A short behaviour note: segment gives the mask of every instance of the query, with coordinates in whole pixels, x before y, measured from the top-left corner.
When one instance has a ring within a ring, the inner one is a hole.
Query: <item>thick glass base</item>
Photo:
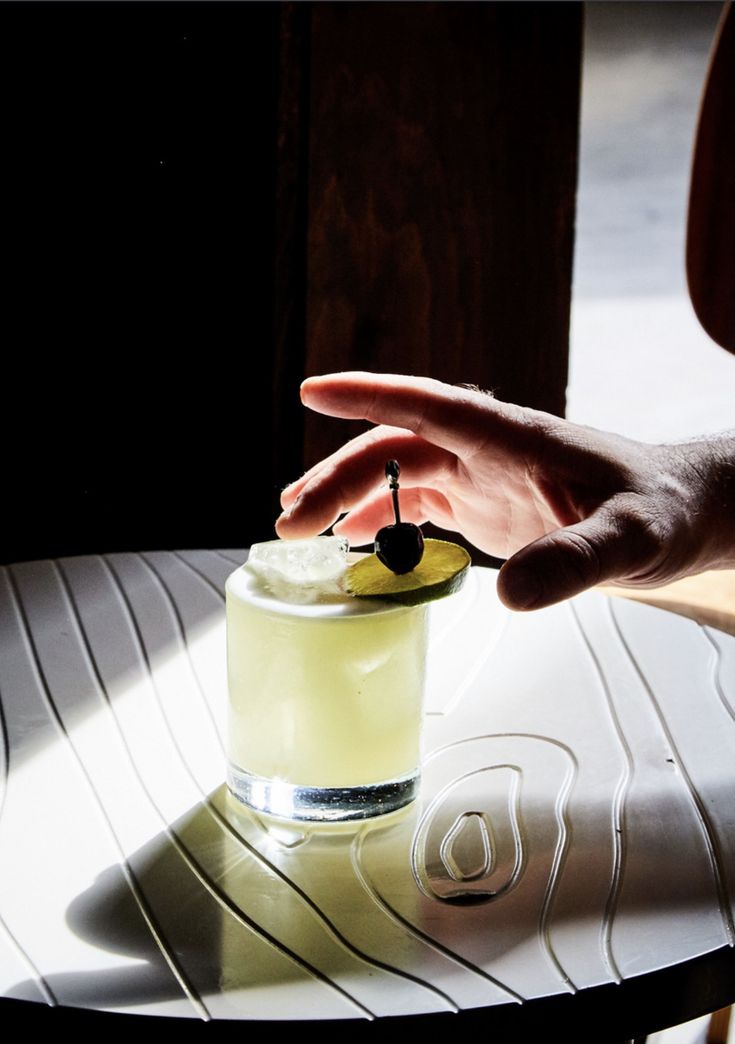
[[[340,822],[370,818],[393,812],[409,804],[418,794],[419,773],[387,782],[355,787],[308,787],[291,784],[281,780],[262,777],[244,771],[230,763],[228,767],[227,786],[235,798],[255,811],[274,816],[297,821]]]

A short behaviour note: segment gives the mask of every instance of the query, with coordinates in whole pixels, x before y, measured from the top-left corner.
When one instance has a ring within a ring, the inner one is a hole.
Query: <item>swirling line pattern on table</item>
[[[601,948],[612,978],[616,982],[622,982],[622,976],[615,960],[612,948],[612,927],[619,898],[626,852],[625,807],[626,796],[634,774],[634,764],[632,754],[614,705],[610,687],[593,646],[572,603],[569,608],[576,629],[592,662],[601,688],[604,694],[613,728],[623,752],[625,761],[614,793],[612,811],[612,836],[614,851],[611,882],[601,927]]]
[[[54,699],[43,666],[14,571],[12,566],[8,572],[14,609],[20,619],[28,645],[41,696],[47,707],[48,713],[64,740],[64,747],[72,756],[81,774],[120,856],[120,865],[128,887],[155,943],[178,984],[196,1012],[203,1019],[209,1019],[209,1012],[195,989],[188,980],[175,953],[167,943],[150,906],[131,867],[122,844],[104,804],[99,798],[92,778],[83,757],[65,726],[63,717]],[[57,566],[52,563],[55,573],[59,576]],[[50,990],[51,999],[57,1000]]]
[[[50,1006],[56,1005],[57,1001],[51,989],[41,973],[9,928],[4,918],[0,915],[0,932],[7,946],[11,948],[29,972],[43,1000]],[[0,692],[0,822],[2,818],[10,771],[10,748],[7,724],[3,705],[2,692]],[[5,571],[1,570],[2,577],[5,582]]]
[[[716,884],[720,908],[729,944],[735,946],[735,927],[730,896],[723,867],[723,855],[720,842],[705,802],[694,785],[662,710],[660,702],[639,661],[634,655],[621,629],[616,609],[610,601],[609,611],[617,636],[639,677],[651,702],[671,750],[674,761],[686,785],[698,818],[702,832],[707,844],[712,873]]]
[[[589,596],[545,613],[511,617],[495,602],[490,571],[475,570],[463,598],[437,607],[423,806],[340,835],[266,822],[233,806],[220,786],[226,688],[223,670],[223,584],[246,552],[229,550],[117,554],[21,565],[2,571],[3,589],[16,614],[5,623],[0,671],[0,724],[6,750],[0,816],[0,885],[21,894],[24,867],[55,839],[58,879],[38,907],[47,932],[0,899],[0,926],[8,959],[0,957],[3,993],[65,1004],[181,1015],[203,1018],[377,1017],[507,1003],[624,979],[656,965],[638,941],[648,917],[671,936],[646,872],[648,846],[658,868],[675,856],[663,823],[646,820],[646,802],[653,793],[663,816],[687,830],[689,885],[675,873],[663,903],[690,903],[719,917],[697,917],[692,953],[731,940],[735,842],[729,842],[727,796],[712,791],[695,743],[682,743],[683,704],[656,651],[659,629],[668,639],[666,613]],[[681,620],[679,637],[707,685],[702,697],[710,731],[734,724],[732,674],[735,640]],[[76,974],[62,966],[65,949],[90,970]],[[23,829],[27,793],[35,818],[32,831]],[[39,803],[44,778],[55,785]]]
[[[405,931],[458,966],[471,975],[486,980],[501,991],[511,1000],[517,1003],[522,1003],[524,998],[483,969],[462,958],[459,954],[445,946],[426,932],[419,929],[393,907],[385,897],[381,896],[372,882],[366,874],[361,856],[362,845],[366,835],[366,831],[360,831],[356,836],[352,846],[352,863],[355,876],[367,893],[371,895],[375,903],[385,914]]]
[[[418,888],[430,901],[465,907],[496,901],[517,885],[526,867],[524,833],[520,803],[520,783],[523,773],[519,765],[502,762],[501,757],[489,764],[484,761],[488,746],[509,741],[546,745],[562,754],[566,760],[562,778],[557,782],[553,806],[557,829],[557,835],[542,892],[539,897],[536,930],[544,956],[564,989],[573,993],[577,988],[557,956],[550,935],[549,923],[556,891],[568,848],[570,832],[567,815],[567,802],[577,771],[576,760],[570,749],[558,741],[533,734],[506,733],[475,737],[434,750],[424,764],[425,775],[448,754],[458,755],[462,765],[474,759],[478,767],[451,776],[443,786],[432,780],[432,798],[428,802],[413,833],[411,848],[411,872]],[[454,879],[444,895],[431,868],[442,862],[442,850],[457,820],[456,813],[451,813],[449,829],[440,826],[434,847],[440,856],[432,862],[427,854],[428,836],[448,795],[475,777],[486,783],[489,775],[505,768],[511,772],[513,781],[509,793],[510,813],[507,817],[511,839],[508,848],[514,850],[511,865],[502,885],[498,889],[478,887],[482,880],[475,875],[471,886],[458,887]],[[372,891],[392,917],[400,917],[399,913],[373,882],[369,882]],[[522,994],[496,975],[488,976],[497,986],[514,999],[522,999]],[[402,923],[415,931],[417,927],[401,916]],[[453,957],[462,959],[456,950],[449,950]],[[363,868],[362,877],[368,878]]]
[[[712,684],[724,708],[735,723],[735,704],[729,700],[724,690],[722,675],[724,670],[723,651],[716,639],[713,629],[707,626],[701,626],[701,633],[709,645],[712,651],[712,661],[711,674]]]
[[[225,748],[224,739],[219,730],[206,697],[204,686],[190,654],[181,613],[169,589],[160,573],[150,560],[150,556],[142,554],[137,557],[144,565],[164,593],[176,622],[180,642],[193,676],[204,707],[219,741],[220,748],[224,756]],[[103,556],[103,560],[114,576],[121,595],[125,601],[130,617],[137,629],[134,612],[125,592],[119,577],[116,573],[110,556]],[[138,629],[141,650],[144,655],[144,643]]]
[[[38,968],[9,927],[4,917],[0,916],[0,931],[7,947],[14,954],[30,976],[40,999],[50,1006],[58,1004],[55,995]],[[0,738],[2,762],[2,788],[0,792],[0,826],[2,823],[3,815],[10,774],[10,741],[2,691],[0,689]],[[12,599],[12,593],[10,589],[7,569],[3,567],[0,571],[0,605],[6,607]],[[7,611],[0,614],[0,626],[7,627],[8,615]]]

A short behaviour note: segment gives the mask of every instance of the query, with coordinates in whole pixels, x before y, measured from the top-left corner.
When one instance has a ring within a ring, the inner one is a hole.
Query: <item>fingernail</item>
[[[506,600],[515,608],[524,610],[532,608],[541,598],[542,590],[538,577],[534,572],[524,567],[519,566],[512,569],[504,578],[504,591]]]

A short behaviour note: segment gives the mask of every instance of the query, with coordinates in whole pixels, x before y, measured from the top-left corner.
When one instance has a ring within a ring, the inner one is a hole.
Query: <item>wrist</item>
[[[686,475],[686,485],[690,493],[698,537],[699,553],[696,572],[708,569],[735,568],[735,431],[701,438],[671,447]]]

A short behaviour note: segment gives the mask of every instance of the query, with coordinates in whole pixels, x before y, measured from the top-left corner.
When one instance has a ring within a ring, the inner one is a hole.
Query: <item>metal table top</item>
[[[598,1012],[614,1034],[633,1035],[632,1012],[648,1002],[649,1030],[724,1003],[721,990],[702,996],[696,984],[731,975],[735,909],[735,638],[656,608],[591,593],[535,614],[509,614],[496,599],[493,571],[474,567],[463,592],[432,608],[422,798],[405,812],[341,829],[313,829],[265,821],[232,806],[223,789],[226,698],[223,589],[226,577],[245,557],[244,550],[118,553],[19,564],[0,569],[0,703],[2,715],[0,818],[0,994],[39,1012],[44,1005],[191,1020],[327,1020],[334,1027],[402,1016],[416,1021],[451,1013],[471,1024],[505,1028]]]

